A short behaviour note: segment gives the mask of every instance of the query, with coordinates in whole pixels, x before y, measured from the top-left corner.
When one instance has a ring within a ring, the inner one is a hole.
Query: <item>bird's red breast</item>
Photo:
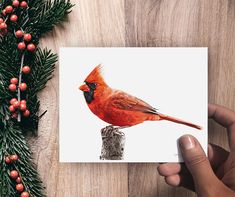
[[[79,87],[84,93],[85,98],[89,108],[94,114],[104,121],[112,125],[117,126],[132,126],[143,122],[149,120],[167,120],[193,127],[201,130],[201,127],[192,123],[187,122],[173,117],[158,113],[157,110],[147,103],[140,99],[129,94],[119,90],[115,90],[109,87],[105,82],[100,72],[101,66],[99,65],[91,72],[85,80],[83,85]]]

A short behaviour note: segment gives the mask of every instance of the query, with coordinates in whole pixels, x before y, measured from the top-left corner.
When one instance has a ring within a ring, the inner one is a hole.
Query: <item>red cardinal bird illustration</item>
[[[101,65],[98,65],[87,77],[84,82],[85,83],[78,88],[83,91],[86,102],[91,111],[97,116],[104,121],[114,126],[127,127],[136,125],[141,123],[145,121],[153,121],[166,120],[185,125],[198,129],[202,129],[203,128],[195,124],[166,115],[159,113],[157,110],[147,103],[140,99],[122,91],[113,89],[107,85],[102,76],[101,71]]]

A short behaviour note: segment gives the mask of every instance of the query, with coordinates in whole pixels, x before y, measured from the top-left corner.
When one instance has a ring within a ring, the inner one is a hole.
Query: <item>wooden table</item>
[[[89,47],[93,46],[112,47],[116,46],[135,47],[209,47],[209,101],[224,105],[235,111],[235,0],[229,0],[79,0],[72,0],[76,5],[69,17],[69,21],[43,38],[41,46],[47,46],[57,53],[62,46],[73,47]],[[41,102],[41,111],[48,110],[48,113],[40,121],[38,138],[30,138],[30,142],[35,155],[35,159],[38,169],[47,188],[48,197],[151,197],[155,196],[168,197],[181,196],[179,197],[194,196],[192,193],[182,188],[173,188],[166,185],[163,178],[157,174],[157,164],[59,164],[58,159],[59,152],[58,131],[58,106],[58,83],[59,77],[58,63],[54,78],[48,83],[48,87],[40,94]],[[209,138],[211,142],[227,147],[226,131],[213,122],[209,122]]]

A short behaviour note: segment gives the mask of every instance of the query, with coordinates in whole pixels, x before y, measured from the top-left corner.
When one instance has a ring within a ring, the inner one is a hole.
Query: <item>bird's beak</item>
[[[90,91],[89,87],[85,84],[84,84],[80,86],[79,89],[84,92],[89,92]]]

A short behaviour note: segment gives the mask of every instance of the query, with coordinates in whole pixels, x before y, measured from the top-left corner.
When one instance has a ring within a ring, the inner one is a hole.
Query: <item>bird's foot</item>
[[[101,133],[103,137],[111,137],[115,135],[124,135],[124,133],[120,131],[119,132],[120,127],[114,127],[113,125],[109,125],[109,126],[104,127],[106,128],[101,129]]]

